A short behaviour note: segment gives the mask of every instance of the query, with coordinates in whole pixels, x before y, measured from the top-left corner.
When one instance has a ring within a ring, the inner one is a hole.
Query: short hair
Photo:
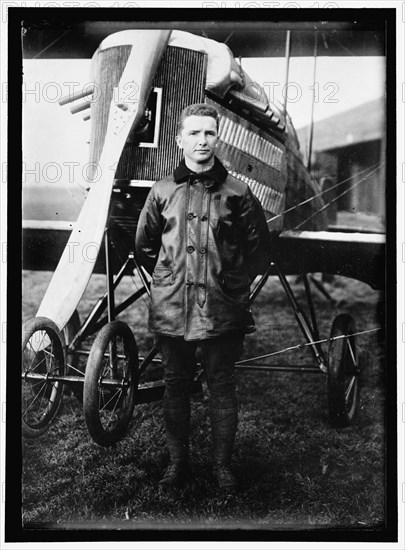
[[[178,123],[177,130],[178,136],[183,128],[184,120],[188,117],[193,115],[196,116],[205,116],[214,118],[216,122],[217,131],[219,127],[219,115],[217,111],[213,106],[203,103],[195,103],[197,104],[192,104],[183,109],[180,115]]]

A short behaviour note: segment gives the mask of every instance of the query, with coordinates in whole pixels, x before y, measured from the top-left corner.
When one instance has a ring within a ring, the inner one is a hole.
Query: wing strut
[[[284,89],[285,93],[284,100],[284,119],[286,124],[287,116],[288,91],[289,75],[290,54],[291,38],[291,31],[287,29],[286,35],[285,58],[286,62],[285,81],[285,85]]]
[[[313,90],[311,111],[310,130],[309,144],[308,157],[308,162],[307,167],[309,173],[311,169],[312,146],[313,140],[314,116],[315,92],[316,67],[317,63],[317,55],[318,37],[318,33],[319,32],[315,31],[314,44],[314,58],[313,79],[312,90]]]

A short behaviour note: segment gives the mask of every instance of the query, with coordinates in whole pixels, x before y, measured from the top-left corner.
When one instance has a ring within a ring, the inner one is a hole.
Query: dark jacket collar
[[[216,183],[221,184],[226,180],[228,173],[226,169],[219,160],[215,156],[214,166],[210,169],[206,171],[199,173],[194,172],[188,168],[183,158],[173,173],[174,180],[176,183],[180,183],[186,180],[190,177],[191,180],[198,180],[206,182],[206,186],[209,187]],[[211,181],[211,185],[209,184]]]

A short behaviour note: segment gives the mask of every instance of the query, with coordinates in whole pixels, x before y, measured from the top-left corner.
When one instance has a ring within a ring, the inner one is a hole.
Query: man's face
[[[210,162],[214,155],[218,137],[216,121],[212,116],[202,116],[192,115],[183,120],[183,127],[178,137],[176,138],[178,146],[183,149],[184,153],[185,159],[195,163],[203,165]]]

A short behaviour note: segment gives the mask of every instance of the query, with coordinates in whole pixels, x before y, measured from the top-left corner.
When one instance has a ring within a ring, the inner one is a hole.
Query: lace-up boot
[[[226,490],[235,490],[238,484],[231,470],[230,465],[231,458],[237,427],[237,410],[236,405],[227,409],[210,406],[210,413],[213,442],[213,457],[214,461],[213,472],[214,477],[219,487]]]
[[[162,478],[159,482],[159,486],[164,488],[175,487],[181,487],[185,484],[189,471],[187,462],[171,462],[167,468]]]
[[[232,491],[237,489],[238,483],[235,477],[232,472],[229,464],[221,463],[216,463],[213,467],[213,474],[216,481],[219,487],[220,488],[228,491]]]
[[[166,434],[166,440],[170,456],[170,463],[163,477],[159,483],[160,486],[180,486],[184,484],[188,469],[189,426],[190,412],[189,403],[185,400],[175,401],[166,397],[164,401],[163,410],[164,425]]]

